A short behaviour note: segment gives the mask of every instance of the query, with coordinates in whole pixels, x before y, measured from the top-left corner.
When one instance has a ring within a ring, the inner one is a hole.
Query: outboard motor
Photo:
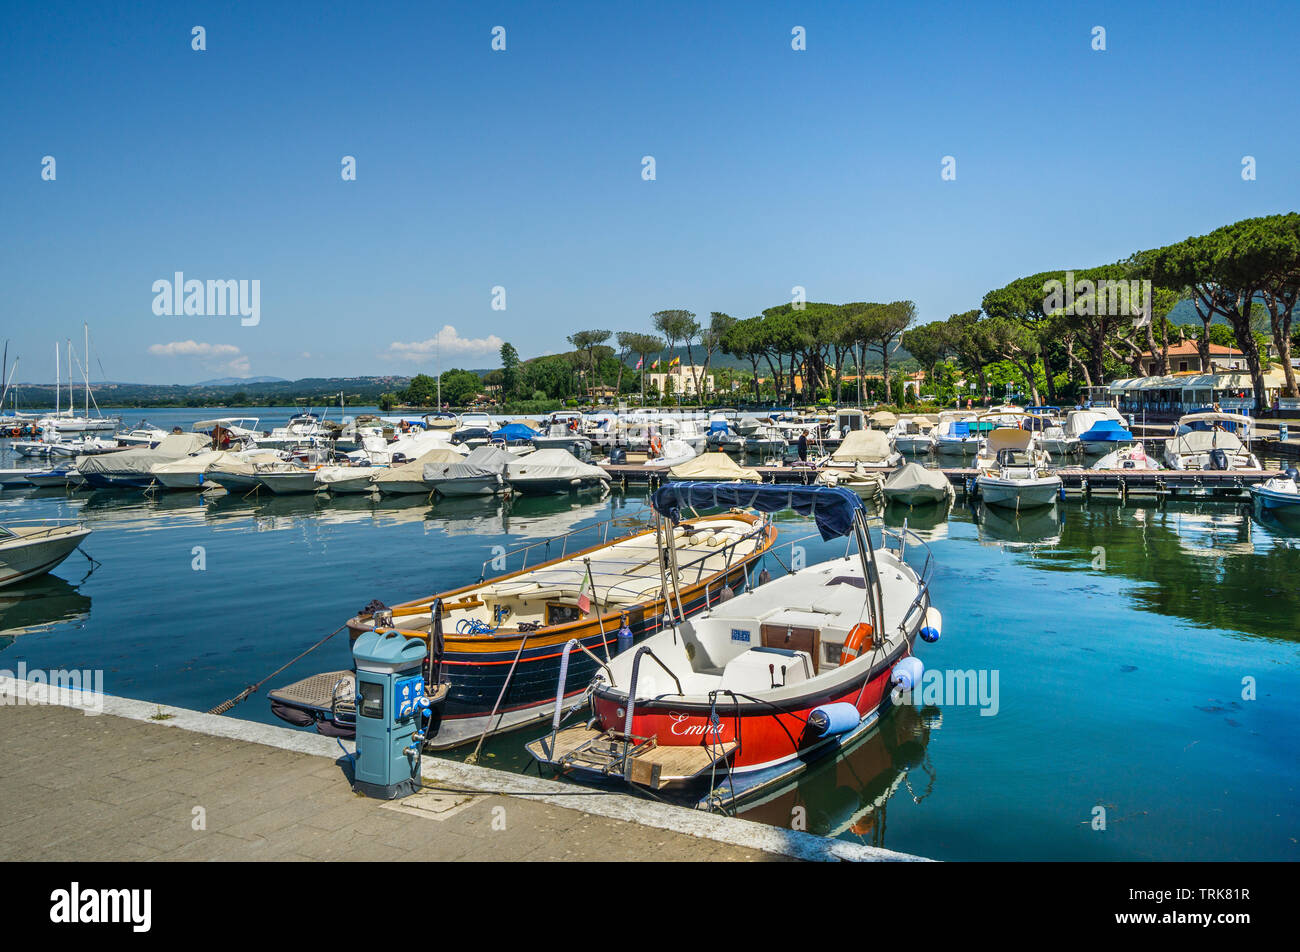
[[[612,464],[624,464],[627,460],[627,452],[625,447],[611,447],[608,454],[608,462]]]
[[[1214,448],[1209,453],[1207,468],[1208,470],[1225,471],[1229,469],[1229,460],[1227,452],[1221,448]]]
[[[1289,466],[1283,471],[1283,475],[1295,482],[1300,483],[1300,472],[1293,466]]]

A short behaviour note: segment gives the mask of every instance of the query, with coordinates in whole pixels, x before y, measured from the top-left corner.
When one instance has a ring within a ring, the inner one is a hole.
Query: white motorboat
[[[1122,446],[1099,459],[1091,468],[1095,470],[1130,470],[1153,471],[1162,469],[1159,462],[1145,451],[1143,444],[1139,440]]]
[[[80,485],[85,481],[76,470],[73,461],[67,461],[49,469],[31,469],[26,476],[27,482],[38,488],[60,488]]]
[[[601,468],[582,462],[563,449],[540,450],[512,459],[506,467],[505,479],[512,489],[526,495],[548,495],[594,489],[603,491],[608,489],[610,476]]]
[[[646,460],[646,466],[658,466],[665,465],[671,467],[686,462],[699,454],[695,448],[686,442],[675,439],[671,439],[658,445],[652,442],[651,449],[652,453],[657,449],[659,453]]]
[[[39,523],[0,525],[0,587],[11,585],[48,572],[62,562],[91,533],[90,529],[78,524]]]
[[[1251,498],[1260,504],[1263,509],[1287,511],[1294,513],[1300,513],[1300,474],[1293,466],[1280,476],[1270,478],[1261,484],[1250,487]]]
[[[1255,421],[1247,416],[1217,411],[1207,411],[1183,415],[1179,419],[1174,436],[1165,441],[1164,462],[1172,470],[1219,470],[1260,469],[1259,460],[1238,435],[1239,431],[1248,438]]]
[[[942,455],[955,455],[968,456],[973,455],[980,449],[981,437],[977,429],[973,429],[971,425],[976,420],[976,414],[968,411],[943,411],[932,433],[935,451]]]
[[[1001,427],[989,433],[977,461],[976,487],[986,505],[1021,510],[1054,504],[1061,491],[1061,478],[1051,470],[1045,453],[1034,446],[1034,432],[1015,428]]]
[[[924,455],[933,452],[936,446],[934,434],[935,422],[925,416],[901,417],[888,434],[894,449],[901,453],[909,455]]]
[[[939,502],[946,502],[954,497],[955,492],[950,481],[942,471],[930,469],[913,462],[908,462],[889,476],[884,482],[882,489],[884,496],[888,501],[910,506]]]
[[[499,493],[505,488],[505,468],[516,459],[514,455],[498,447],[489,445],[475,449],[463,459],[437,461],[423,464],[423,483],[435,490],[442,496],[473,496]]]
[[[431,494],[435,487],[425,481],[424,474],[426,465],[464,461],[468,457],[445,443],[426,452],[416,459],[375,471],[371,478],[372,489],[379,491],[382,495]]]
[[[257,480],[259,485],[278,495],[284,495],[313,493],[317,491],[316,468],[304,467],[289,462],[270,466],[258,467]]]
[[[374,488],[372,478],[380,469],[364,464],[354,465],[323,465],[315,470],[315,482],[317,491],[339,494],[363,494],[372,492]]]
[[[6,468],[0,470],[0,487],[9,488],[23,488],[31,486],[28,476],[42,471],[35,468]]]
[[[211,447],[207,437],[197,434],[177,434],[167,435],[156,447],[139,446],[101,455],[83,456],[77,460],[76,469],[91,487],[98,488],[147,488],[156,481],[152,470],[157,464],[203,453]]]
[[[319,417],[311,412],[293,415],[285,426],[273,428],[270,432],[257,438],[257,446],[279,449],[285,449],[314,441],[327,441],[332,431],[323,426]]]
[[[886,467],[892,468],[902,462],[902,455],[891,448],[889,440],[885,432],[878,429],[852,430],[828,458],[822,461],[823,466],[855,469],[863,466]]]
[[[114,437],[122,446],[142,446],[150,448],[155,447],[168,435],[167,431],[143,421],[129,431],[117,432]]]

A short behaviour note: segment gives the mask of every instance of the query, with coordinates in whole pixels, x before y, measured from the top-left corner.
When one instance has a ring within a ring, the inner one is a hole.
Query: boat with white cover
[[[910,506],[949,501],[955,494],[952,484],[942,471],[927,468],[915,462],[908,462],[889,476],[884,482],[882,490],[886,500]]]
[[[540,450],[512,459],[506,468],[505,478],[510,487],[517,492],[528,495],[548,495],[594,489],[603,491],[607,489],[610,481],[609,474],[599,467],[582,462],[568,452],[558,449]]]
[[[464,458],[425,463],[423,467],[423,483],[444,496],[473,496],[500,493],[505,487],[505,473],[507,465],[517,459],[514,455],[495,446],[490,445],[477,448]]]

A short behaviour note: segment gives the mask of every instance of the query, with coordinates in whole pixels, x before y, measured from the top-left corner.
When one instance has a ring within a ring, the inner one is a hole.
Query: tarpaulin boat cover
[[[760,482],[761,478],[758,473],[740,466],[723,452],[707,452],[685,462],[672,466],[669,470],[669,475],[672,479],[692,480],[744,481]]]
[[[1234,434],[1225,430],[1190,430],[1171,439],[1166,443],[1169,450],[1179,455],[1192,455],[1209,452],[1214,449],[1222,449],[1233,454],[1243,448],[1241,440]]]
[[[851,533],[855,513],[864,507],[861,497],[850,489],[822,486],[776,485],[755,485],[744,483],[705,483],[683,482],[666,484],[654,493],[653,504],[656,510],[676,523],[680,521],[681,508],[735,507],[753,509],[768,513],[790,509],[801,515],[813,517],[824,541]]]
[[[947,477],[939,470],[928,469],[915,462],[909,462],[885,478],[884,489],[900,492],[914,492],[923,488],[930,488],[946,493],[950,491],[950,484]]]
[[[516,422],[512,422],[491,433],[491,439],[502,439],[508,442],[518,442],[531,440],[538,435],[537,431],[526,425]]]
[[[205,473],[209,467],[224,460],[228,456],[234,456],[229,451],[213,450],[175,460],[170,460],[154,464],[152,468],[152,473]]]
[[[496,474],[503,474],[507,465],[517,459],[514,455],[492,446],[482,446],[473,450],[468,456],[458,460],[426,463],[423,468],[423,479],[426,481],[484,477]]]
[[[837,462],[885,463],[892,454],[887,435],[879,430],[856,430],[849,433],[832,455],[832,459]]]
[[[91,473],[109,475],[146,475],[152,473],[152,465],[178,459],[209,449],[211,442],[208,436],[199,434],[172,434],[164,438],[155,448],[141,447],[98,455],[82,457],[76,463],[77,472],[84,474]]]
[[[529,479],[536,480],[567,479],[597,479],[608,482],[610,476],[599,467],[581,462],[566,450],[555,448],[539,450],[512,458],[506,466],[506,478],[510,481]]]
[[[378,469],[372,479],[372,483],[405,482],[422,482],[424,478],[424,469],[426,465],[462,461],[467,458],[451,449],[444,447],[438,447],[427,452],[415,460],[388,469]]]
[[[239,452],[224,452],[221,458],[209,464],[205,472],[219,472],[237,475],[252,476],[277,465],[287,465],[275,451],[269,450]]]
[[[1134,440],[1133,434],[1122,425],[1112,420],[1105,419],[1097,421],[1090,429],[1080,435],[1080,439],[1085,442],[1125,442]]]

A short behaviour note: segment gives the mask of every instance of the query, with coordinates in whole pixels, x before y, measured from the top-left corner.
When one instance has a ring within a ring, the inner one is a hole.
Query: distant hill
[[[191,385],[155,385],[128,383],[91,383],[92,400],[100,407],[233,406],[299,405],[307,407],[337,406],[341,392],[347,405],[375,405],[382,394],[403,389],[411,382],[406,376],[366,376],[341,378],[308,378],[292,381],[275,378],[230,378]],[[14,386],[19,410],[53,407],[55,403],[54,384],[21,383]]]
[[[217,378],[199,382],[193,386],[245,386],[253,384],[272,383],[285,383],[290,382],[284,378],[269,376],[261,376],[244,378],[232,377]]]

